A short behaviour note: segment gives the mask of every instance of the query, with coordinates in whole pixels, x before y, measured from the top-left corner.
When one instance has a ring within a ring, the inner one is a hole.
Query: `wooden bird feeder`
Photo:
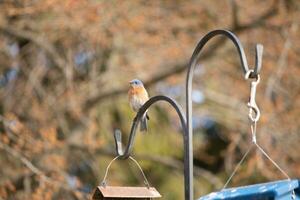
[[[116,200],[120,199],[124,200],[137,199],[144,200],[148,200],[156,198],[160,198],[161,196],[157,190],[155,188],[151,187],[150,188],[144,187],[124,187],[110,186],[102,187],[104,186],[100,186],[96,188],[96,189],[93,196],[93,200]]]
[[[135,159],[130,156],[129,159],[131,160],[137,165],[143,176],[145,185],[144,187],[129,187],[111,186],[107,186],[106,180],[108,173],[110,167],[113,162],[119,158],[118,156],[112,160],[109,164],[106,170],[105,175],[101,184],[101,185],[96,188],[92,197],[93,200],[119,200],[117,199],[128,200],[137,199],[144,200],[148,200],[161,197],[160,193],[153,187],[150,187],[150,186],[146,177],[141,167]]]

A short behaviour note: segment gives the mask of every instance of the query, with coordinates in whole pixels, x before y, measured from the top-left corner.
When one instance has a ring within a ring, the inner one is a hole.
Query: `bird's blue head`
[[[139,87],[137,86],[143,86],[143,84],[140,80],[136,79],[134,79],[129,82],[131,86],[135,87],[135,86]]]

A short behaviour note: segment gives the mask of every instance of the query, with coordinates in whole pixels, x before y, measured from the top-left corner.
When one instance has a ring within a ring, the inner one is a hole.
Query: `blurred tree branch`
[[[276,91],[275,91],[278,86],[280,82],[280,80],[284,72],[284,70],[287,66],[287,61],[288,53],[292,45],[290,34],[297,31],[299,25],[295,23],[294,22],[291,26],[291,28],[287,31],[282,30],[283,34],[285,40],[284,45],[281,52],[277,62],[277,70],[274,70],[274,71],[269,78],[267,84],[267,86],[265,94],[275,105],[276,103],[276,99],[275,95]]]
[[[40,177],[41,181],[45,181],[46,182],[54,185],[69,191],[78,192],[83,193],[79,189],[73,188],[66,184],[67,183],[63,183],[60,181],[54,180],[54,179],[46,175],[45,174],[44,172],[37,167],[29,160],[19,152],[8,145],[0,141],[0,148],[4,150],[10,155],[19,160],[30,170],[39,177]]]
[[[239,15],[238,10],[238,6],[235,0],[230,0],[231,7],[232,11],[232,27],[240,27],[240,25],[238,15]]]
[[[9,25],[6,23],[0,23],[0,31],[4,33],[12,36],[17,38],[29,40],[46,52],[52,59],[52,60],[59,69],[63,72],[67,64],[66,60],[59,54],[57,50],[51,43],[47,41],[47,39],[40,36],[31,31],[18,28],[14,26]]]
[[[242,25],[235,22],[233,27],[228,29],[232,31],[237,34],[240,34],[244,32],[262,25],[264,21],[276,15],[278,11],[277,3],[275,2],[268,10],[259,17],[255,19],[250,23]],[[152,85],[173,75],[181,73],[186,70],[188,60],[183,61],[185,62],[178,63],[174,66],[163,66],[163,68],[169,69],[161,72],[151,78],[151,79],[144,81],[146,87],[148,87]],[[103,93],[102,92],[87,100],[83,106],[84,110],[89,110],[93,108],[97,104],[105,99],[117,96],[122,94],[127,93],[128,87],[126,86],[119,89]],[[226,40],[221,38],[209,46],[205,52],[200,56],[199,60],[205,60],[213,56],[213,52],[217,51],[220,48],[225,44]],[[235,18],[232,19],[235,21]]]

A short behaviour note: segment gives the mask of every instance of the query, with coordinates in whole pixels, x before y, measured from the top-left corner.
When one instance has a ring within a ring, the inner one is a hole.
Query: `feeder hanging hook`
[[[250,120],[254,123],[258,121],[260,117],[260,111],[256,103],[256,99],[255,101],[256,95],[256,91],[257,85],[258,85],[260,81],[260,77],[258,73],[256,80],[251,82],[250,98],[248,104],[247,104],[249,108],[249,115],[248,115]],[[250,69],[249,71],[251,71]]]

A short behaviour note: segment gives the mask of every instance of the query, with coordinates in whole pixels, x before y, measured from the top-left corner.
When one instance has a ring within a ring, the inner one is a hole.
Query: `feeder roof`
[[[155,188],[151,187],[150,188],[144,187],[125,187],[107,186],[105,187],[99,186],[97,189],[100,191],[103,196],[103,197],[112,198],[157,198],[161,197],[161,196]]]

